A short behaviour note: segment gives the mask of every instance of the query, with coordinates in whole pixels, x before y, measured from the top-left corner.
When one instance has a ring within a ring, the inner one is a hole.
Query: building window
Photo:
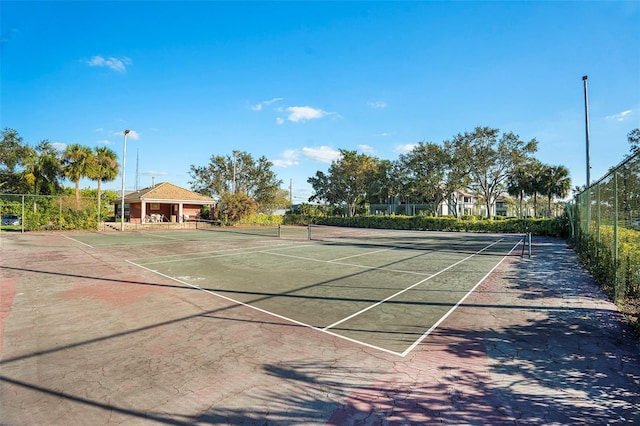
[[[150,210],[160,210],[160,204],[158,203],[150,203]]]

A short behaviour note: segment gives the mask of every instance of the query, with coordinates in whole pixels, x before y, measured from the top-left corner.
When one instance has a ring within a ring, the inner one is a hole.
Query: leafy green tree
[[[116,152],[107,147],[95,147],[93,153],[93,154],[89,159],[89,164],[87,168],[87,176],[89,179],[97,181],[98,212],[101,212],[101,200],[102,196],[101,191],[101,184],[103,180],[109,182],[115,180],[119,171],[119,165]]]
[[[382,204],[388,202],[389,198],[397,195],[398,191],[394,184],[392,171],[394,167],[394,163],[390,160],[376,159],[377,167],[376,173],[370,176],[370,180],[367,184],[366,195],[366,201],[376,204]]]
[[[24,164],[24,160],[29,154],[30,148],[23,143],[23,139],[16,130],[10,128],[6,128],[1,132],[2,138],[0,145],[0,192],[15,193],[28,193],[29,187],[24,178],[22,169]]]
[[[449,143],[453,153],[458,159],[467,163],[470,176],[470,188],[480,194],[484,200],[487,211],[487,216],[491,217],[491,208],[499,194],[506,192],[506,183],[513,170],[526,161],[537,149],[537,142],[534,138],[528,142],[521,141],[518,136],[511,132],[500,134],[500,130],[487,127],[477,127],[474,131],[456,135]]]
[[[406,192],[412,194],[413,201],[422,201],[437,206],[448,196],[447,189],[445,185],[447,172],[450,168],[452,161],[447,150],[444,146],[428,142],[421,142],[408,153],[400,156],[399,160],[402,165],[406,175],[405,188]],[[434,213],[437,213],[437,208],[434,208]]]
[[[371,189],[371,184],[378,171],[379,163],[375,158],[365,154],[359,154],[355,151],[341,150],[339,159],[332,162],[327,174],[317,171],[315,176],[306,181],[312,185],[314,193],[309,199],[310,202],[324,200],[333,205],[345,207],[348,216],[354,216],[358,205],[367,198],[367,190]]]
[[[627,135],[627,137],[628,141],[631,146],[630,150],[632,154],[637,154],[635,153],[640,152],[640,128],[635,128],[630,131]]]
[[[233,151],[232,155],[222,156],[212,156],[208,165],[204,166],[191,165],[190,173],[192,178],[190,182],[191,190],[220,199],[223,195],[241,192],[258,203],[258,212],[268,212],[277,204],[278,196],[282,182],[271,169],[274,164],[262,156],[256,161],[248,152]]]
[[[256,213],[258,209],[257,203],[250,197],[241,190],[234,194],[228,192],[224,194],[218,202],[213,213],[213,219],[217,219],[222,221],[225,223],[232,223],[240,221],[244,217],[246,217]]]
[[[89,176],[89,172],[91,165],[93,154],[90,148],[79,144],[72,144],[67,147],[61,158],[63,166],[63,170],[64,176],[75,183],[75,190],[76,202],[79,203],[80,197],[80,192],[79,183],[82,178]]]

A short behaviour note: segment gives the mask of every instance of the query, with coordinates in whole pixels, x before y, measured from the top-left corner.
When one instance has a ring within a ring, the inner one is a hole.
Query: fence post
[[[618,251],[618,204],[617,171],[617,168],[613,173],[614,185],[613,184],[614,189],[613,228],[613,263],[614,261],[613,270],[613,286],[614,300],[617,301],[618,299],[618,270],[619,266]]]
[[[26,216],[25,215],[26,210],[25,207],[25,198],[24,194],[22,194],[21,207],[22,211],[21,220],[21,232],[24,233],[25,226],[24,224]]]

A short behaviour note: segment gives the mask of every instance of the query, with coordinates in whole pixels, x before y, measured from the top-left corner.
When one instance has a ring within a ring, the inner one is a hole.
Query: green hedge
[[[477,219],[472,217],[464,219],[452,217],[406,216],[397,215],[385,216],[328,217],[319,217],[299,215],[285,215],[283,223],[295,225],[314,224],[363,228],[434,231],[467,232],[502,233],[521,233],[530,232],[534,235],[540,235],[567,238],[569,227],[566,218],[557,218],[549,219],[543,218],[533,219],[503,218]]]

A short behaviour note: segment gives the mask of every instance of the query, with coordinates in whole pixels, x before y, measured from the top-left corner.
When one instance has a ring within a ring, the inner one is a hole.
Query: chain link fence
[[[612,169],[604,177],[576,196],[573,222],[573,240],[580,260],[611,296],[626,316],[630,318],[637,330],[640,332],[640,153],[636,153]]]
[[[70,230],[74,229],[87,230],[96,230],[100,222],[113,220],[114,212],[113,203],[102,199],[99,210],[97,198],[83,197],[78,198],[67,195],[53,196],[18,194],[0,194],[0,212],[3,218],[13,215],[19,216],[19,224],[10,224],[3,220],[2,230],[28,230],[32,231],[51,230]]]

